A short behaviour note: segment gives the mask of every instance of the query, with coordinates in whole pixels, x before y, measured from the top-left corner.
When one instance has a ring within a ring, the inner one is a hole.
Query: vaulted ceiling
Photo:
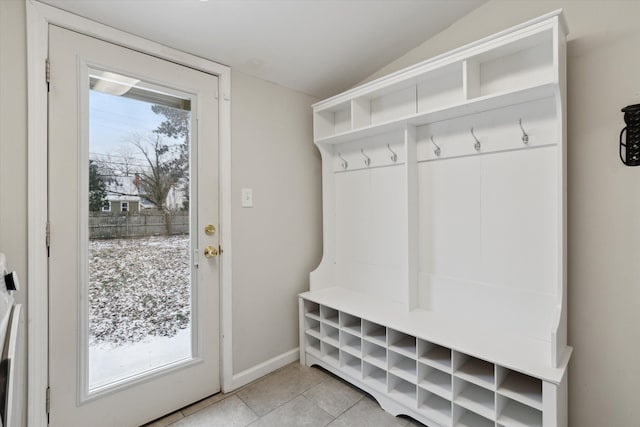
[[[442,30],[487,0],[42,0],[51,5],[116,28],[192,54],[224,64],[244,73],[321,98],[327,97],[347,89]]]

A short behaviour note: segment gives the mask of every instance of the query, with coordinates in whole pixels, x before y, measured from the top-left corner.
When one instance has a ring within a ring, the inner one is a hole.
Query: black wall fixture
[[[620,141],[619,152],[621,161],[628,166],[640,166],[640,104],[634,104],[623,108],[621,111],[624,112],[624,119],[626,126],[620,133]],[[623,142],[623,136],[626,130],[626,142]],[[623,146],[624,148],[624,155],[623,152]]]

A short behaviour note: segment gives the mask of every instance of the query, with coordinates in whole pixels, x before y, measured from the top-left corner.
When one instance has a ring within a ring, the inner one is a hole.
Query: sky
[[[91,153],[107,154],[112,153],[119,145],[131,145],[126,142],[131,133],[137,132],[145,134],[154,130],[164,117],[151,112],[151,104],[144,102],[91,90],[90,95],[90,148]]]
[[[164,119],[163,115],[153,113],[151,108],[153,104],[120,96],[107,94],[90,89],[90,135],[89,139],[90,145],[90,159],[100,158],[109,155],[115,162],[125,149],[135,158],[139,158],[140,165],[144,165],[144,159],[137,148],[129,142],[132,134],[138,133],[144,136],[151,134]]]

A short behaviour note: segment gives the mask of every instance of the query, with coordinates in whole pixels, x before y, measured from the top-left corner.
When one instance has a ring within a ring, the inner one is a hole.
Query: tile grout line
[[[218,400],[213,401],[194,412],[187,415],[186,410],[208,399],[214,398],[218,394],[215,394],[193,404],[174,412],[179,414],[183,417],[166,425],[171,426],[204,410],[212,406],[224,401],[233,396],[237,396],[238,400],[257,418],[245,425],[247,426],[254,424],[263,419],[273,412],[292,402],[301,396],[308,402],[332,419],[324,426],[331,424],[360,402],[367,395],[362,389],[356,389],[361,394],[358,399],[335,416],[324,409],[313,400],[306,396],[305,393],[322,384],[330,382],[332,378],[342,381],[339,377],[336,377],[320,368],[319,371],[329,375],[329,376],[304,388],[298,393],[289,399],[273,408],[261,416],[249,405],[249,402],[244,400],[240,394],[240,392],[250,387],[261,383],[276,375],[288,367],[285,366],[253,382],[243,386],[226,394]],[[171,413],[164,418],[172,416]],[[313,369],[311,366],[307,368]]]
[[[332,419],[332,423],[337,417],[329,413],[321,407],[318,404],[307,397],[301,394],[302,395],[299,395],[307,401],[315,406],[323,412],[330,416]]]
[[[326,378],[315,384],[311,385],[298,394],[294,396],[290,399],[275,407],[268,411],[264,415],[260,416],[250,407],[249,403],[244,400],[241,396],[238,396],[241,401],[259,417],[258,419],[260,419],[290,402],[299,396],[302,396],[306,398],[303,394],[312,388],[328,380],[330,378]],[[253,383],[248,384],[246,387],[256,384],[256,385],[267,379],[269,377],[283,370],[290,365],[286,365],[260,379]],[[312,369],[312,367],[308,367],[306,368]],[[328,415],[332,416],[331,414]]]

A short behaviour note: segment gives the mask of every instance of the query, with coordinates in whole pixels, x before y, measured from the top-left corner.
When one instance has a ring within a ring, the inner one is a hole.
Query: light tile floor
[[[386,427],[424,426],[411,418],[395,417],[382,410],[375,400],[359,389],[319,368],[302,366],[296,361],[238,390],[227,394],[219,393],[149,424],[143,427],[242,427],[246,426],[259,427]]]

